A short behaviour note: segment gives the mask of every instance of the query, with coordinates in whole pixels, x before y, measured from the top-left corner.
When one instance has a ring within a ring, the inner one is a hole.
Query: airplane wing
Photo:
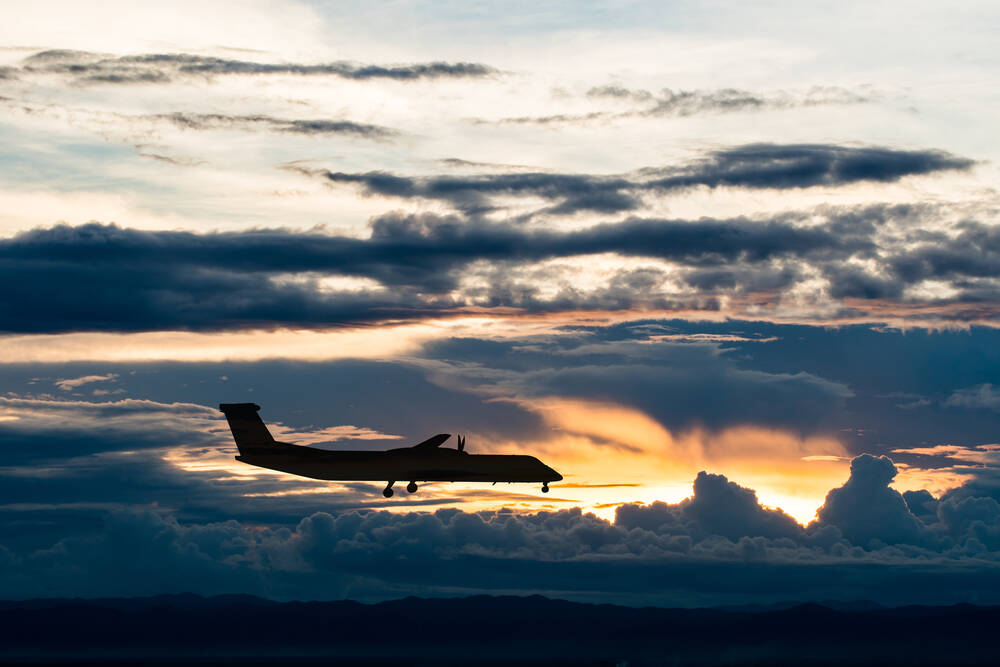
[[[437,448],[450,438],[451,434],[444,433],[435,435],[428,439],[413,446],[414,449],[428,449]]]

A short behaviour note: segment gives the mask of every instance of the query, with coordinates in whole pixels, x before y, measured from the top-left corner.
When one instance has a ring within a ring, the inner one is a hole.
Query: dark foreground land
[[[636,608],[575,603],[538,597],[479,597],[447,599],[406,599],[370,605],[347,601],[279,603],[247,596],[202,597],[183,595],[135,599],[79,600],[41,600],[0,603],[0,662],[29,664],[73,663],[217,664],[289,664],[326,663],[370,665],[502,665],[506,664],[569,665],[952,665],[995,664],[1000,657],[996,636],[1000,623],[1000,607],[973,606],[880,608],[874,605],[803,605],[753,610]]]

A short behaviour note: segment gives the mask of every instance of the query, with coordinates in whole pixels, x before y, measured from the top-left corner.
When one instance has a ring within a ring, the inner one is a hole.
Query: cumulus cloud
[[[898,472],[889,457],[864,454],[851,461],[851,477],[841,488],[830,490],[824,505],[818,512],[819,523],[834,526],[851,542],[864,546],[876,540],[886,543],[918,543],[921,530],[921,525],[911,512],[901,494],[888,486]]]
[[[130,510],[107,513],[103,527],[90,534],[65,538],[50,547],[8,553],[0,584],[8,596],[133,595],[188,591],[207,593],[252,592],[277,597],[384,599],[411,592],[545,592],[550,595],[639,602],[668,595],[678,604],[715,604],[738,601],[748,594],[758,600],[821,599],[869,599],[887,603],[966,600],[975,586],[978,601],[996,601],[984,583],[1000,579],[996,535],[1000,506],[988,498],[951,503],[940,513],[948,531],[962,540],[962,549],[884,543],[902,535],[894,502],[884,493],[893,471],[891,462],[867,455],[856,459],[850,481],[828,500],[826,515],[840,523],[819,522],[804,529],[780,511],[761,508],[753,492],[715,474],[701,473],[695,481],[692,497],[677,504],[624,505],[610,522],[576,509],[522,515],[506,510],[471,513],[455,509],[405,513],[369,512],[311,513],[292,527],[247,526],[238,522],[184,523],[168,513]],[[874,500],[875,520],[860,519],[860,499]],[[857,535],[866,545],[853,544],[841,528]],[[875,538],[868,536],[878,528],[888,531]]]
[[[700,541],[712,535],[719,535],[735,541],[743,537],[788,538],[801,538],[804,530],[789,516],[782,511],[762,508],[754,490],[742,487],[723,476],[702,471],[695,478],[692,497],[673,506],[659,501],[649,505],[624,505],[616,510],[615,525],[626,529],[641,528],[657,532],[679,532]]]

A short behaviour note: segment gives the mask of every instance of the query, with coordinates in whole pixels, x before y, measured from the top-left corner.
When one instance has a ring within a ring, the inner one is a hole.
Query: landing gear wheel
[[[383,491],[383,496],[386,498],[391,498],[394,494],[392,487],[395,481],[389,481],[386,487]]]
[[[543,483],[541,490],[543,493],[547,493],[549,492],[549,488],[547,483]]]
[[[415,481],[411,481],[407,486],[406,489],[410,494],[414,493],[418,490],[418,486]]]

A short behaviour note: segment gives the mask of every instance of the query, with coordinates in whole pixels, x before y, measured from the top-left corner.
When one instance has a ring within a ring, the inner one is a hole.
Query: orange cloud
[[[554,491],[579,499],[581,506],[604,516],[613,516],[614,507],[624,502],[678,501],[690,495],[692,481],[700,469],[722,474],[743,485],[754,488],[763,504],[781,508],[804,524],[811,520],[830,489],[841,485],[848,477],[850,455],[835,438],[823,436],[803,437],[784,430],[743,425],[712,432],[701,427],[675,434],[643,412],[630,407],[610,403],[551,397],[533,401],[514,399],[520,406],[537,412],[553,428],[554,436],[540,443],[490,443],[490,452],[514,448],[536,453],[565,476],[569,487],[553,486]]]

